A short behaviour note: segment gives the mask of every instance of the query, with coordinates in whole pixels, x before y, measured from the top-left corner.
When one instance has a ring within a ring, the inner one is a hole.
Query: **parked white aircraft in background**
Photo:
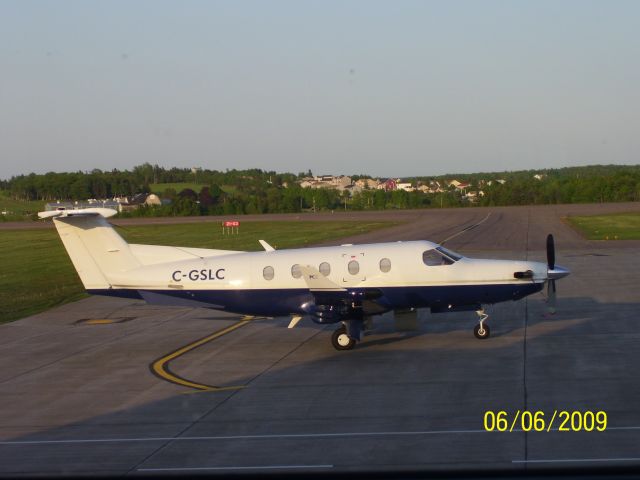
[[[151,304],[204,307],[251,315],[272,316],[292,315],[291,328],[305,315],[320,324],[342,323],[332,336],[332,345],[339,350],[351,349],[361,337],[365,320],[371,316],[394,310],[430,308],[431,312],[476,311],[480,319],[473,333],[480,339],[488,338],[490,331],[482,305],[520,299],[541,290],[547,281],[551,302],[555,297],[555,280],[568,275],[569,270],[555,265],[553,236],[547,238],[547,264],[537,262],[478,259],[467,258],[430,241],[416,241],[279,250],[260,240],[265,251],[249,252],[165,246],[127,244],[105,219],[116,214],[116,210],[96,208],[40,212],[40,218],[52,218],[67,251],[87,291],[93,294],[142,299]]]

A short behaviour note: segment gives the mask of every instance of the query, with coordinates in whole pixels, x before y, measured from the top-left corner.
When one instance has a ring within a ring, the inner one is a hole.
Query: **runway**
[[[432,315],[421,311],[418,331],[397,333],[390,318],[384,316],[353,352],[336,352],[329,343],[333,325],[324,328],[306,320],[288,331],[289,318],[253,319],[202,309],[153,307],[138,301],[93,297],[1,326],[0,413],[0,475],[68,474],[251,473],[448,470],[529,469],[596,466],[640,466],[640,385],[637,373],[640,357],[637,316],[640,281],[638,242],[596,242],[584,240],[561,220],[570,212],[597,213],[621,206],[576,206],[416,211],[405,213],[408,223],[337,243],[425,238],[439,241],[468,226],[488,219],[467,233],[451,239],[446,245],[468,256],[544,260],[544,237],[551,231],[556,237],[557,263],[571,269],[572,275],[558,283],[558,313],[548,316],[543,294],[487,308],[493,337],[481,342],[471,334],[477,318],[473,312]],[[550,417],[555,410],[606,411],[609,422],[605,431],[488,431],[482,426],[485,412],[543,411]],[[175,382],[154,370],[154,365],[186,383]],[[640,206],[626,204],[626,211]]]

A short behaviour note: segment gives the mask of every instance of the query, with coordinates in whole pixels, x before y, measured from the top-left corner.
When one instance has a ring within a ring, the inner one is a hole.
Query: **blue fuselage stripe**
[[[376,287],[384,295],[375,301],[391,309],[417,308],[490,304],[519,299],[542,290],[543,283],[523,282],[524,283],[441,286]],[[305,313],[301,306],[314,300],[314,295],[307,289],[256,289],[234,290],[172,290],[167,289],[150,291],[162,297],[161,304],[171,305],[175,302],[184,305],[185,300],[208,304],[215,308],[243,314],[271,316],[281,316],[293,313]],[[91,294],[143,299],[138,290],[118,289],[101,289],[87,291]],[[363,289],[348,289],[349,293],[363,291]]]

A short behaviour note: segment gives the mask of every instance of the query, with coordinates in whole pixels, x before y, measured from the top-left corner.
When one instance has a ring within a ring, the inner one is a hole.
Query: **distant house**
[[[353,184],[351,177],[342,175],[338,177],[334,177],[333,181],[333,185],[337,188],[339,189],[343,189],[349,187]]]
[[[403,182],[396,184],[396,188],[399,190],[403,190],[409,192],[411,192],[415,190],[415,189],[411,183]]]
[[[141,193],[135,195],[131,197],[124,197],[120,202],[119,207],[119,211],[122,212],[136,210],[142,205],[146,204],[147,196],[149,196],[145,193]]]
[[[372,189],[376,189],[380,182],[376,179],[360,179],[355,182],[356,187],[358,187],[361,189],[366,189],[364,188]]]
[[[328,188],[340,190],[350,187],[353,183],[351,177],[345,176],[321,175],[323,176],[308,177],[303,178],[298,184],[303,188]]]
[[[442,188],[442,187],[439,181],[432,180],[427,183],[423,183],[418,186],[417,189],[425,193],[438,193],[446,191]]]
[[[537,174],[532,177],[535,179],[540,180],[540,181],[544,179],[546,175],[544,174]]]
[[[484,197],[485,195],[484,191],[480,190],[478,191],[471,191],[467,192],[464,196],[465,197],[463,198],[472,203],[474,203],[478,201],[480,197]]]
[[[380,183],[376,188],[381,189],[387,191],[392,191],[397,189],[397,181],[394,179],[390,178]]]

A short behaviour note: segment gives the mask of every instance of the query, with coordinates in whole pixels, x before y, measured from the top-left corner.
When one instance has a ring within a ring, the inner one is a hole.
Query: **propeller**
[[[552,234],[548,234],[546,241],[547,262],[549,270],[553,270],[555,266],[555,253],[554,238]]]
[[[547,280],[547,295],[548,313],[552,315],[556,313],[556,286],[554,277]],[[546,249],[548,269],[550,271],[554,270],[555,266],[555,251],[554,238],[552,234],[548,234],[546,241]]]

